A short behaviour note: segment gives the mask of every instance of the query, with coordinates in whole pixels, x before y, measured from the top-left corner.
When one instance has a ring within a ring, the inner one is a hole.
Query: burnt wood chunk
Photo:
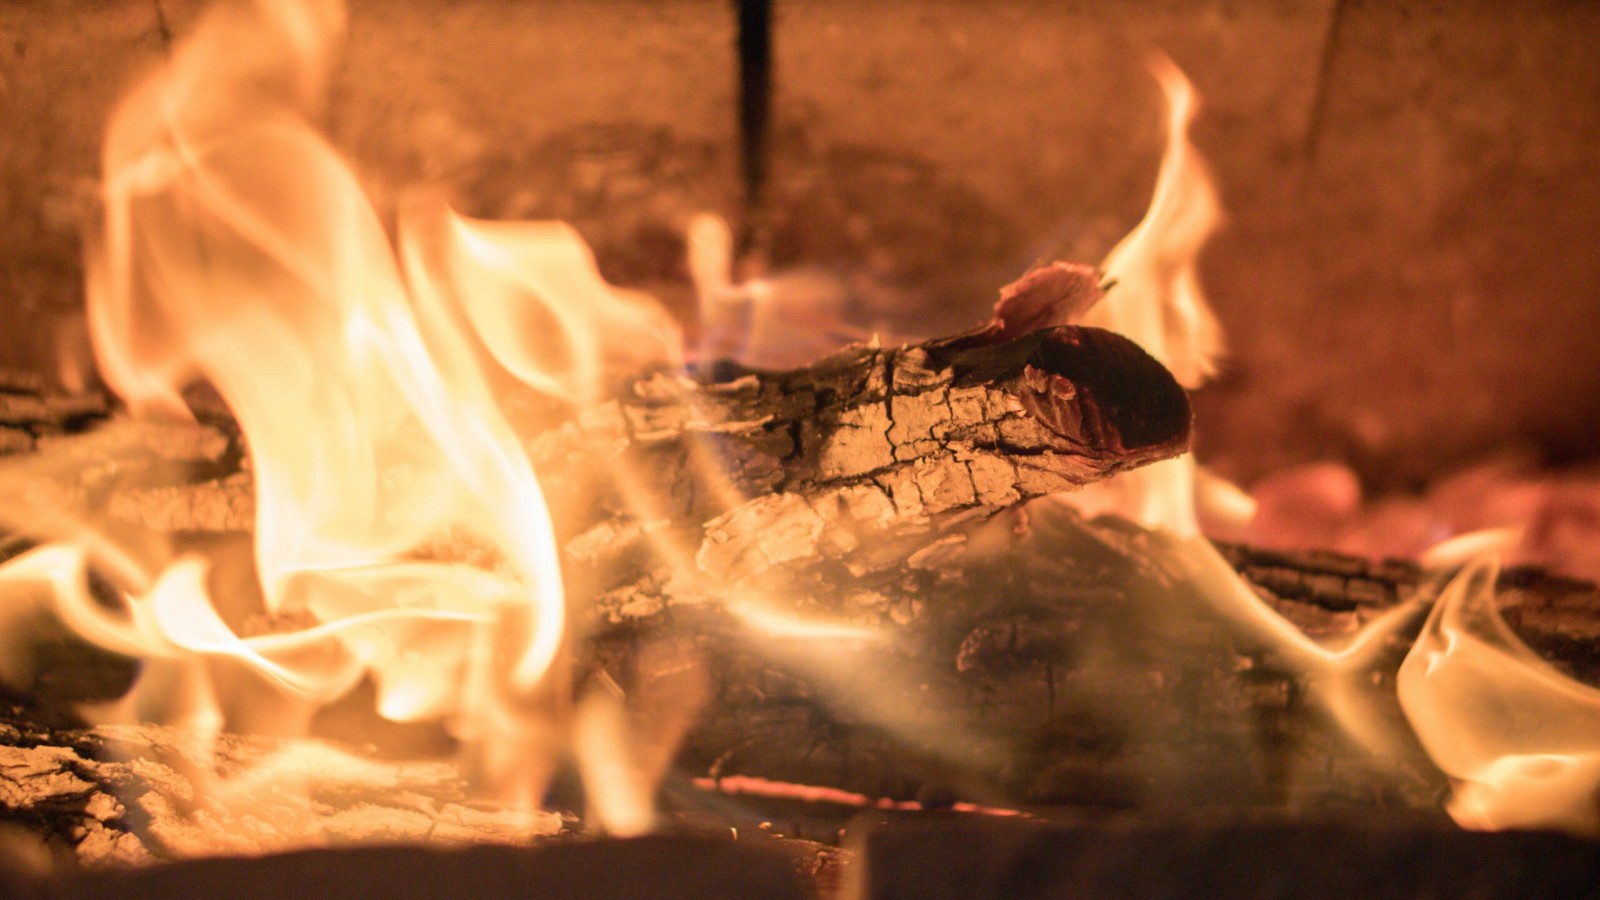
[[[853,346],[804,369],[779,373],[745,372],[723,381],[700,385],[668,374],[633,382],[618,400],[535,437],[528,443],[575,567],[603,573],[604,589],[618,585],[630,539],[642,528],[682,528],[681,544],[701,575],[724,586],[763,574],[776,565],[821,556],[875,567],[875,542],[935,534],[954,523],[980,518],[1034,497],[1074,489],[1124,470],[1183,453],[1188,449],[1191,417],[1186,395],[1163,367],[1126,338],[1098,329],[1060,325],[1004,341],[980,331],[963,338],[895,348]]]
[[[862,572],[820,560],[773,569],[764,586],[790,613],[813,621],[853,624],[863,636],[768,635],[723,607],[685,602],[692,595],[673,584],[645,584],[604,597],[598,607],[597,664],[648,681],[649,671],[631,663],[639,644],[669,634],[712,659],[713,697],[681,756],[685,767],[712,777],[747,775],[907,800],[944,793],[984,803],[1063,804],[1102,808],[1243,806],[1308,809],[1346,806],[1436,809],[1448,785],[1418,747],[1379,757],[1343,738],[1314,701],[1315,684],[1268,648],[1240,641],[1237,630],[1139,550],[1140,530],[1112,520],[1084,521],[1052,500],[944,536],[880,571]],[[1287,555],[1228,545],[1223,554],[1257,587],[1263,601],[1305,633],[1332,640],[1344,639],[1425,583],[1416,565],[1323,554]],[[1508,620],[1526,642],[1577,679],[1600,684],[1600,594],[1593,585],[1522,569],[1502,576],[1499,599]],[[1394,695],[1394,675],[1411,635],[1403,632],[1369,674],[1374,713],[1400,735],[1409,733]]]

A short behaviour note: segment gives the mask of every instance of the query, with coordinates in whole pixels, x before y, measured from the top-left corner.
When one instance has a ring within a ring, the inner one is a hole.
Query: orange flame
[[[1204,162],[1188,138],[1188,129],[1199,102],[1191,82],[1167,56],[1157,53],[1150,58],[1150,67],[1166,98],[1168,138],[1150,205],[1142,220],[1113,248],[1101,265],[1114,286],[1103,301],[1085,313],[1084,323],[1113,330],[1132,339],[1168,367],[1182,385],[1195,389],[1215,373],[1217,359],[1223,351],[1222,333],[1198,283],[1196,261],[1200,250],[1221,221],[1221,206]]]
[[[423,337],[381,226],[343,161],[304,120],[309,87],[326,65],[321,52],[337,35],[334,23],[297,4],[264,4],[248,16],[228,9],[214,16],[171,65],[130,97],[113,118],[105,155],[107,228],[90,309],[107,380],[137,407],[172,408],[186,383],[198,375],[216,386],[241,424],[254,462],[257,490],[257,555],[269,610],[306,609],[322,615],[347,615],[348,593],[315,589],[334,581],[358,591],[370,583],[369,567],[397,559],[450,523],[468,524],[501,551],[537,607],[535,626],[515,667],[517,686],[526,691],[555,659],[564,613],[555,554],[537,482],[481,377],[461,353],[438,352],[442,336]],[[441,566],[439,578],[413,584],[413,607],[443,607],[457,589]],[[477,610],[487,616],[509,599],[502,591],[484,597]],[[302,62],[295,79],[274,67],[285,60]],[[255,49],[238,57],[218,51],[238,42]]]
[[[616,288],[603,281],[591,251],[572,227],[562,222],[495,222],[466,218],[437,205],[414,204],[401,219],[402,243],[407,271],[426,316],[440,329],[453,320],[480,340],[492,361],[520,381],[554,397],[584,406],[598,402],[606,371],[638,372],[652,366],[681,365],[681,337],[677,324],[647,295]]]
[[[118,610],[89,596],[85,544],[108,556],[93,522],[61,520],[71,544],[47,545],[0,567],[0,580],[46,585],[63,622],[98,645],[150,661],[134,696],[107,715],[148,715],[173,698],[158,720],[188,726],[201,738],[223,727],[223,706],[205,661],[227,660],[306,704],[328,703],[367,677],[376,687],[378,713],[393,719],[442,718],[469,744],[485,789],[505,787],[515,805],[533,802],[556,752],[551,737],[563,719],[565,608],[557,550],[539,484],[492,385],[494,367],[569,402],[592,402],[612,367],[677,362],[678,330],[648,298],[606,286],[577,233],[560,223],[495,223],[465,219],[438,205],[413,204],[403,217],[398,257],[354,174],[309,120],[320,102],[344,16],[337,4],[263,1],[214,9],[168,63],[131,91],[112,116],[104,149],[104,222],[89,235],[89,321],[102,376],[140,416],[188,416],[184,390],[202,380],[216,388],[241,426],[255,480],[255,554],[266,611],[279,619],[314,623],[295,631],[242,637],[210,601],[207,561],[190,556],[157,564],[157,572],[123,564]],[[466,545],[484,566],[437,558],[440,544]],[[213,800],[229,795],[226,785],[212,784]]]
[[[1446,810],[1464,827],[1483,830],[1514,828],[1560,829],[1588,837],[1600,837],[1600,690],[1577,682],[1555,670],[1518,639],[1500,615],[1494,596],[1499,564],[1489,555],[1467,565],[1446,587],[1401,668],[1397,686],[1402,708],[1429,756],[1454,782],[1455,790]]]
[[[1149,64],[1167,102],[1167,141],[1150,206],[1141,221],[1110,252],[1101,266],[1114,285],[1104,298],[1082,316],[1083,323],[1115,331],[1133,340],[1169,368],[1184,387],[1196,388],[1214,374],[1223,346],[1221,330],[1199,286],[1196,267],[1199,251],[1221,220],[1221,205],[1202,160],[1187,135],[1198,101],[1191,82],[1167,56],[1156,53]],[[1215,479],[1197,483],[1194,459],[1188,455],[1127,472],[1065,499],[1089,515],[1108,512],[1185,537],[1199,533],[1195,505],[1197,488],[1204,488],[1218,505],[1238,506],[1237,493]]]

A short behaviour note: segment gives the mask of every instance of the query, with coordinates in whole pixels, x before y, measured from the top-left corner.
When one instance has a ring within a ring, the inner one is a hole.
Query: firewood
[[[711,668],[713,697],[680,754],[683,769],[716,777],[743,774],[899,798],[964,796],[999,803],[1315,805],[1353,803],[1430,806],[1445,784],[1420,753],[1378,760],[1343,742],[1305,699],[1305,679],[1263,647],[1248,646],[1138,551],[1138,531],[1106,522],[1085,523],[1050,501],[1018,506],[1186,450],[1190,407],[1170,374],[1126,339],[1061,323],[1099,294],[1089,270],[1058,265],[1031,275],[1005,291],[993,322],[967,335],[899,348],[856,346],[793,372],[722,371],[706,382],[660,372],[626,380],[611,400],[551,424],[544,408],[520,423],[558,524],[569,594],[589,644],[579,668],[644,693],[658,677],[648,660],[700,654]],[[249,522],[248,473],[236,430],[223,419],[199,426],[152,426],[144,447],[170,457],[159,464],[76,467],[116,521],[158,531],[239,533]],[[1293,557],[1222,548],[1288,620],[1319,636],[1349,632],[1415,587],[1423,577],[1415,567],[1314,555]],[[1600,604],[1592,587],[1528,573],[1507,573],[1509,616],[1529,640],[1583,677],[1600,657]],[[99,737],[59,730],[14,742],[23,782],[93,775]],[[20,787],[14,817],[60,807],[50,792]],[[68,834],[94,834],[90,813],[74,798]],[[678,645],[684,653],[643,654],[642,645]],[[1382,696],[1393,669],[1374,672]]]
[[[537,472],[544,473],[557,523],[582,523],[565,546],[579,572],[601,574],[601,591],[629,573],[630,544],[653,529],[680,529],[697,573],[721,588],[763,575],[776,564],[819,557],[847,561],[859,568],[898,564],[899,558],[879,552],[881,542],[938,531],[1048,493],[1071,490],[1126,469],[1181,453],[1187,448],[1190,416],[1186,398],[1166,370],[1131,343],[1108,332],[1064,325],[1004,341],[982,332],[962,338],[898,348],[852,347],[802,370],[783,373],[752,372],[701,386],[665,375],[635,382],[625,397],[529,442]]]
[[[233,735],[202,742],[174,729],[152,725],[46,729],[13,707],[0,716],[0,819],[21,824],[83,865],[130,864],[217,854],[252,856],[307,847],[373,842],[458,844],[521,843],[563,830],[562,816],[551,812],[522,812],[471,798],[456,766],[447,762],[381,763],[361,748]],[[258,788],[247,803],[223,802],[217,794],[241,788],[236,776],[275,753],[290,749],[305,755],[281,785]],[[294,784],[311,783],[307,793],[296,794]]]
[[[1089,267],[1060,263],[1034,271],[1004,290],[991,321],[967,334],[901,347],[855,346],[788,373],[716,369],[717,378],[703,382],[664,372],[624,379],[611,400],[552,423],[548,401],[511,396],[518,424],[548,497],[572,577],[588,592],[606,591],[643,575],[636,563],[660,569],[652,551],[673,545],[675,576],[699,576],[720,589],[761,575],[774,564],[821,555],[864,568],[898,565],[897,540],[925,536],[1048,493],[1066,491],[1188,450],[1191,414],[1186,394],[1164,367],[1126,338],[1101,330],[1063,324],[1100,297],[1096,273]],[[102,498],[110,520],[163,532],[233,531],[246,527],[254,510],[237,432],[224,421],[217,425],[123,424],[125,435],[94,452],[116,456],[117,484],[70,485]],[[233,438],[226,449],[170,461],[167,446],[202,446],[206,435]],[[134,450],[183,465],[153,465]],[[79,463],[68,471],[95,472]]]
[[[955,798],[1097,807],[1373,807],[1435,809],[1445,781],[1420,755],[1379,759],[1343,742],[1307,703],[1301,675],[1275,662],[1269,648],[1244,646],[1158,571],[1127,550],[1137,530],[1108,521],[1086,523],[1048,501],[954,533],[900,568],[861,579],[828,560],[780,569],[791,602],[784,613],[868,628],[861,633],[768,634],[721,607],[681,601],[671,594],[605,609],[584,664],[643,694],[651,680],[672,674],[650,670],[646,661],[675,655],[638,652],[644,642],[675,641],[708,660],[713,696],[680,755],[679,767],[693,775],[748,775],[940,804]],[[68,844],[84,859],[139,858],[150,849],[130,837],[155,820],[165,833],[206,839],[169,798],[186,794],[177,767],[133,762],[172,736],[160,729],[104,732],[39,727],[31,710],[0,735],[17,752],[0,766],[0,791],[7,815]],[[1262,590],[1263,599],[1307,632],[1330,635],[1354,629],[1415,587],[1423,575],[1414,565],[1317,554],[1289,555],[1231,546],[1223,548],[1235,565],[1279,591]],[[1594,586],[1524,570],[1502,579],[1502,602],[1522,636],[1580,677],[1595,677],[1600,598]],[[421,807],[372,795],[363,815],[337,820],[353,834],[372,826],[404,837],[437,813],[459,833],[471,816],[449,817],[464,795],[448,766],[439,766],[413,793],[435,798]],[[269,744],[225,735],[219,759],[258,757]],[[1379,671],[1374,697],[1392,694],[1392,668]]]
[[[651,673],[628,670],[635,642],[674,633],[712,660],[714,696],[680,761],[711,776],[750,775],[898,798],[951,794],[994,803],[1070,803],[1096,806],[1193,805],[1333,806],[1347,804],[1435,808],[1445,781],[1414,745],[1381,759],[1343,739],[1309,697],[1307,675],[1277,656],[1272,647],[1251,645],[1138,549],[1140,531],[1109,520],[1086,522],[1049,501],[945,537],[891,571],[863,574],[820,561],[773,570],[766,585],[793,617],[861,626],[862,636],[824,630],[773,636],[724,607],[708,605],[669,581],[646,582],[604,598],[604,624],[595,639],[601,663],[618,678],[648,679]],[[1417,589],[1425,577],[1416,565],[1316,554],[1297,557],[1226,545],[1225,555],[1256,584],[1263,601],[1308,634],[1328,638],[1348,635]],[[1522,638],[1577,678],[1600,682],[1600,593],[1591,585],[1528,570],[1509,570],[1501,580],[1500,603]],[[1399,734],[1409,734],[1393,694],[1393,676],[1411,635],[1401,634],[1371,674],[1375,710]]]

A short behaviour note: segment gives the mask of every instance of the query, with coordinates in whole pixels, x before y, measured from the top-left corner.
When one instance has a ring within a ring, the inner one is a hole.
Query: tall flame
[[[1168,140],[1163,154],[1151,203],[1143,218],[1109,253],[1100,267],[1115,284],[1106,299],[1085,314],[1084,323],[1123,333],[1165,364],[1183,386],[1195,389],[1216,373],[1216,360],[1224,350],[1222,331],[1199,286],[1196,262],[1200,250],[1221,221],[1221,205],[1203,160],[1188,137],[1188,129],[1199,103],[1192,84],[1171,59],[1158,53],[1151,56],[1149,65],[1166,98]]]
[[[187,416],[186,390],[200,381],[215,387],[240,425],[255,483],[255,555],[266,612],[279,624],[271,633],[242,636],[211,600],[207,561],[191,556],[119,565],[122,608],[110,609],[87,590],[87,569],[121,557],[89,521],[66,528],[71,544],[46,545],[3,566],[4,581],[48,587],[62,619],[91,642],[148,660],[144,679],[120,712],[188,726],[200,740],[222,727],[224,703],[206,660],[224,660],[307,705],[325,703],[370,678],[380,714],[396,720],[443,719],[465,741],[482,786],[519,805],[535,802],[565,717],[565,604],[555,542],[539,483],[497,396],[503,371],[564,402],[592,403],[611,368],[677,362],[679,333],[652,300],[605,285],[582,239],[560,223],[495,223],[464,219],[438,203],[411,203],[402,212],[398,255],[351,169],[312,125],[344,22],[341,7],[313,0],[261,1],[215,8],[168,62],[129,94],[112,116],[104,149],[104,221],[89,235],[89,321],[103,378],[139,416]]]
[[[463,217],[437,204],[415,203],[401,217],[401,239],[406,270],[432,333],[467,330],[480,341],[490,364],[542,393],[582,406],[598,402],[606,372],[639,372],[653,366],[675,367],[681,363],[681,336],[677,324],[646,294],[614,288],[602,279],[590,249],[571,226],[561,222],[494,222]]]
[[[467,605],[490,621],[527,597],[533,621],[516,665],[516,683],[525,690],[551,665],[559,647],[564,611],[555,552],[538,485],[523,453],[468,355],[445,335],[423,336],[381,225],[347,166],[305,119],[338,25],[318,4],[275,3],[217,12],[172,62],[130,97],[113,118],[105,151],[106,234],[90,304],[96,347],[111,385],[138,407],[174,409],[187,382],[201,376],[217,388],[241,424],[254,465],[257,490],[257,558],[269,611],[304,610],[327,622],[357,613],[374,584],[369,567],[400,558],[453,522],[500,549],[521,590],[509,583]],[[447,565],[418,564],[408,585],[410,606],[439,609],[462,605],[460,586]],[[237,57],[223,48],[251,47]]]
[[[1169,58],[1156,52],[1149,65],[1165,96],[1167,107],[1167,139],[1152,200],[1143,218],[1111,251],[1101,265],[1112,285],[1105,298],[1082,315],[1082,323],[1112,330],[1130,338],[1169,368],[1184,387],[1195,389],[1213,375],[1223,348],[1222,331],[1198,283],[1196,261],[1200,250],[1221,220],[1220,202],[1201,157],[1188,138],[1188,128],[1199,102],[1191,82]],[[1195,506],[1196,472],[1193,457],[1187,455],[1131,471],[1073,496],[1067,501],[1088,513],[1113,512],[1149,527],[1187,536],[1198,534]]]

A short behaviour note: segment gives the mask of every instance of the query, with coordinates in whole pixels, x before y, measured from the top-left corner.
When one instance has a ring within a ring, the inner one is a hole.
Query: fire
[[[97,645],[148,661],[132,698],[104,715],[182,725],[202,743],[225,725],[226,690],[278,692],[291,700],[273,731],[300,728],[314,709],[371,680],[379,714],[395,720],[442,719],[462,742],[480,789],[515,807],[535,807],[566,721],[566,610],[557,550],[539,482],[499,400],[495,378],[502,372],[566,403],[591,403],[611,368],[677,360],[678,332],[649,298],[612,289],[601,280],[587,247],[565,224],[477,222],[421,201],[404,210],[397,250],[349,167],[313,126],[343,22],[338,6],[311,2],[264,2],[216,8],[174,56],[128,95],[111,118],[104,149],[103,224],[90,235],[89,320],[101,374],[137,416],[188,417],[185,389],[201,381],[215,387],[240,425],[255,483],[254,550],[264,611],[278,626],[246,637],[213,601],[206,559],[167,552],[136,562],[94,521],[64,522],[50,535],[59,539],[8,563],[0,574],[8,583],[44,585],[64,621]],[[120,603],[114,610],[89,595],[86,572],[114,560]],[[229,786],[213,782],[209,802],[226,802]],[[250,673],[217,680],[217,665]]]
[[[1469,562],[1445,588],[1401,668],[1398,683],[1399,698],[1408,719],[1432,759],[1456,785],[1447,810],[1462,826],[1475,829],[1548,828],[1600,837],[1600,691],[1577,682],[1555,670],[1519,640],[1503,620],[1494,599],[1499,564],[1491,552]]]
[[[1167,366],[1183,386],[1196,389],[1214,374],[1223,348],[1222,332],[1199,284],[1196,267],[1199,252],[1221,221],[1221,205],[1203,160],[1188,138],[1188,129],[1199,103],[1191,82],[1167,56],[1153,53],[1149,64],[1167,103],[1167,140],[1151,202],[1143,218],[1109,253],[1101,265],[1110,287],[1105,298],[1082,315],[1080,321],[1126,335]],[[1197,481],[1194,457],[1187,455],[1132,471],[1069,498],[1067,502],[1090,514],[1106,512],[1123,516],[1146,526],[1188,536],[1198,535],[1195,504]],[[1220,503],[1237,502],[1224,484],[1206,492]]]
[[[476,788],[517,810],[536,807],[551,769],[571,749],[588,782],[591,820],[620,836],[654,827],[653,793],[710,690],[700,659],[665,646],[646,648],[667,676],[633,697],[602,676],[575,698],[568,666],[572,642],[555,529],[506,396],[511,385],[567,411],[599,407],[616,373],[682,367],[679,327],[648,297],[607,285],[578,233],[562,223],[476,221],[427,198],[403,204],[392,240],[353,172],[313,125],[343,22],[338,8],[308,0],[261,2],[215,10],[169,62],[130,93],[112,117],[104,150],[103,223],[89,236],[89,321],[101,375],[137,417],[189,417],[188,390],[211,385],[241,426],[255,486],[254,556],[267,631],[247,633],[214,593],[212,560],[171,548],[136,547],[91,514],[55,512],[51,497],[27,502],[34,534],[48,542],[0,566],[0,587],[43,592],[60,620],[95,645],[145,661],[141,681],[126,701],[98,711],[104,721],[151,721],[183,728],[198,758],[196,805],[262,804],[263,795],[323,780],[378,786],[387,769],[304,742],[227,779],[206,771],[206,744],[230,725],[231,710],[270,694],[268,731],[302,732],[313,711],[370,682],[378,714],[395,721],[442,720],[458,740]],[[1473,561],[1439,596],[1399,675],[1399,700],[1422,745],[1459,787],[1449,810],[1468,827],[1549,826],[1600,835],[1600,693],[1553,672],[1517,641],[1493,607],[1494,564]],[[1268,648],[1314,685],[1311,699],[1372,753],[1389,754],[1402,741],[1374,708],[1370,678],[1384,651],[1424,614],[1426,593],[1370,623],[1344,647],[1325,647],[1270,610],[1198,532],[1196,498],[1249,515],[1249,498],[1181,458],[1129,473],[1067,501],[1090,513],[1114,512],[1148,527],[1139,547],[1247,642]],[[1168,103],[1168,140],[1148,213],[1103,262],[1109,294],[1081,320],[1131,337],[1193,389],[1214,375],[1224,342],[1196,277],[1196,256],[1222,217],[1215,189],[1186,133],[1198,102],[1191,84],[1169,59],[1151,63]],[[860,719],[974,765],[1004,755],[1003,742],[927,710],[893,706],[916,675],[886,670],[871,652],[887,635],[853,622],[797,614],[805,605],[746,586],[702,585],[758,647],[804,674]],[[705,306],[706,356],[769,358],[786,319],[771,281],[733,285],[730,232],[720,220],[701,218],[690,227],[690,265]],[[710,575],[637,483],[641,475],[622,465],[610,473],[641,537],[677,577]],[[707,450],[696,487],[726,510],[744,501]],[[23,499],[27,470],[0,471],[0,491]],[[113,604],[89,589],[91,570],[113,583]],[[289,810],[294,829],[316,829]]]
[[[247,11],[219,10],[171,64],[130,96],[112,119],[104,157],[106,226],[89,310],[108,382],[137,409],[180,411],[184,384],[201,377],[217,388],[241,425],[255,471],[256,557],[269,613],[307,612],[337,640],[376,677],[382,705],[399,712],[410,702],[388,697],[390,686],[406,684],[407,654],[375,649],[372,632],[405,643],[402,633],[425,619],[451,618],[455,659],[488,661],[472,647],[487,640],[496,623],[525,631],[512,668],[515,689],[527,693],[557,658],[564,614],[558,565],[538,485],[515,437],[456,335],[424,333],[381,225],[342,160],[307,122],[339,24],[307,7],[272,4]],[[391,567],[425,541],[451,526],[466,529],[504,555],[505,574],[497,586],[446,561]],[[188,590],[162,624],[185,629],[206,618],[203,591]],[[229,652],[219,620],[202,635],[168,634],[199,652]],[[244,656],[290,688],[317,694],[250,655]],[[217,52],[237,40],[256,48],[243,56]],[[435,698],[413,712],[432,713],[455,703]],[[374,619],[375,607],[416,611]]]
[[[1169,367],[1181,384],[1193,389],[1216,373],[1217,360],[1224,348],[1221,329],[1200,287],[1197,274],[1197,255],[1221,221],[1220,201],[1202,158],[1187,135],[1199,103],[1192,83],[1167,55],[1156,53],[1150,57],[1150,68],[1166,99],[1168,136],[1150,206],[1141,220],[1110,252],[1100,266],[1113,286],[1106,299],[1085,314],[1082,322],[1125,334]]]
[[[1370,689],[1386,644],[1400,639],[1431,602],[1432,610],[1398,673],[1397,693],[1406,718],[1429,756],[1457,787],[1447,810],[1465,828],[1553,828],[1590,836],[1600,835],[1600,691],[1559,674],[1522,643],[1503,621],[1494,602],[1497,554],[1518,541],[1518,535],[1501,531],[1468,534],[1443,542],[1423,557],[1435,571],[1462,568],[1434,600],[1427,588],[1370,623],[1342,647],[1324,647],[1269,608],[1199,532],[1196,499],[1222,519],[1245,523],[1254,513],[1253,501],[1240,490],[1196,468],[1192,455],[1138,469],[1061,500],[1089,514],[1112,513],[1150,527],[1146,552],[1204,605],[1229,623],[1239,638],[1270,650],[1310,685],[1309,700],[1322,707],[1345,732],[1374,755],[1393,756],[1407,740],[1381,712],[1383,700]],[[1197,103],[1191,83],[1167,57],[1156,54],[1151,65],[1168,103],[1168,140],[1151,205],[1144,218],[1108,255],[1102,266],[1112,286],[1106,298],[1083,314],[1082,321],[1125,334],[1166,364],[1186,387],[1197,388],[1214,374],[1224,339],[1196,279],[1196,255],[1221,218],[1216,192],[1186,132]]]

